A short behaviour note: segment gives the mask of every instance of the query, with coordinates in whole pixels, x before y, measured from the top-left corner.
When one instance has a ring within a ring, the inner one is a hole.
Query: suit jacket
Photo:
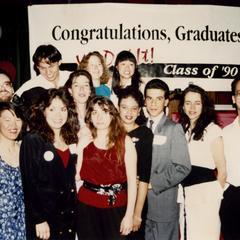
[[[26,211],[26,225],[27,239],[35,239],[35,225],[47,221],[50,227],[51,235],[51,239],[74,239],[75,217],[76,198],[75,175],[75,168],[77,156],[70,148],[70,157],[66,169],[53,144],[46,142],[41,136],[36,133],[28,133],[23,139],[20,150],[20,167],[22,176],[24,195],[24,199]]]
[[[177,202],[178,184],[191,172],[191,165],[188,150],[188,148],[184,132],[180,124],[175,123],[164,115],[156,127],[154,133],[152,163],[150,182],[153,188],[148,191],[148,211],[147,218],[157,222],[167,222],[175,220],[179,217],[179,205]]]

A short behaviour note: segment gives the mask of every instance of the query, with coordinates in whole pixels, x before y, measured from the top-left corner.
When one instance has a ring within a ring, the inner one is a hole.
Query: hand
[[[77,150],[79,151],[80,149],[80,151],[86,147],[93,139],[90,129],[86,126],[83,127],[79,130],[78,135],[79,141],[77,145]]]
[[[122,220],[120,227],[120,233],[123,235],[128,235],[132,230],[133,222],[133,218],[125,215],[123,219]]]
[[[134,214],[133,221],[133,232],[134,232],[138,231],[141,225],[142,219],[139,217],[135,215]]]
[[[45,220],[45,222],[38,224],[37,223],[35,227],[36,229],[36,236],[41,239],[46,240],[50,238],[50,229],[48,224]]]
[[[220,179],[222,178],[218,178],[216,179],[220,182],[219,183],[223,189],[225,187],[226,179],[224,178]]]

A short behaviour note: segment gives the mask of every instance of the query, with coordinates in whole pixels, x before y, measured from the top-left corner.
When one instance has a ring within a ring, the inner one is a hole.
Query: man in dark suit
[[[151,128],[154,134],[151,175],[148,193],[148,209],[145,233],[145,240],[155,240],[159,239],[168,240],[179,240],[179,204],[177,203],[178,185],[190,172],[191,168],[187,144],[183,130],[181,126],[167,118],[164,111],[168,104],[169,100],[169,89],[166,83],[159,79],[152,79],[147,84],[144,91],[145,102],[149,117],[146,125]]]

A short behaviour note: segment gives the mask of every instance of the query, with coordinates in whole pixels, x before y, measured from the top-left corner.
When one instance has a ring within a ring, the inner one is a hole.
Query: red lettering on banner
[[[105,53],[104,54],[105,61],[107,66],[111,66],[114,65],[114,62],[113,62],[115,58],[115,57],[114,53],[108,50],[104,50]]]
[[[154,52],[154,48],[153,47],[150,49],[145,49],[143,50],[139,48],[137,50],[137,61],[138,63],[143,61],[145,63],[153,63]]]
[[[136,54],[134,54],[134,51],[130,49],[128,50],[131,51],[135,56],[138,64],[143,63],[153,63],[154,61],[154,49],[153,47],[149,49],[145,49],[137,48],[136,50]],[[104,51],[103,49],[103,54],[102,54],[105,60],[107,66],[109,67],[113,65],[116,57],[118,53],[115,54],[115,53],[109,50],[105,49]],[[81,58],[80,55],[76,55],[76,59],[78,64],[80,64],[81,60],[83,56]]]

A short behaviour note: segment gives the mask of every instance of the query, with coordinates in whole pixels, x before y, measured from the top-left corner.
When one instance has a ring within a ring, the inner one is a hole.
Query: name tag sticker
[[[166,136],[158,135],[154,135],[153,144],[156,145],[162,145],[166,143],[167,137]]]

